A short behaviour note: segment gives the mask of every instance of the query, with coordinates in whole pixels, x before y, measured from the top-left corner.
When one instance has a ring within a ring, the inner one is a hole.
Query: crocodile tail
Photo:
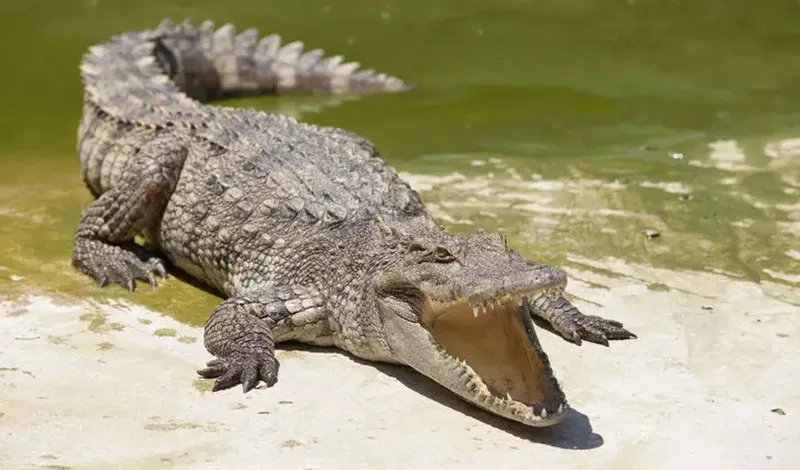
[[[166,18],[155,31],[157,40],[154,52],[159,63],[179,88],[191,97],[203,101],[234,97],[291,93],[320,93],[329,94],[395,92],[407,90],[411,87],[398,78],[368,69],[359,71],[357,62],[344,63],[341,55],[328,56],[320,49],[304,51],[304,45],[300,40],[282,45],[280,36],[274,34],[259,38],[257,29],[249,29],[238,34],[233,24],[226,24],[216,29],[210,20],[194,27],[190,19],[178,24]]]

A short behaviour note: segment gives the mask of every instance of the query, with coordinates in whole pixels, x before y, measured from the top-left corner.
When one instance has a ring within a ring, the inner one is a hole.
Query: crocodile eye
[[[456,259],[449,250],[443,247],[430,248],[418,242],[412,242],[406,248],[408,252],[417,255],[417,262],[422,263],[450,263],[456,261]]]
[[[433,255],[434,261],[440,263],[449,263],[455,261],[455,257],[445,248],[439,247],[435,249]]]

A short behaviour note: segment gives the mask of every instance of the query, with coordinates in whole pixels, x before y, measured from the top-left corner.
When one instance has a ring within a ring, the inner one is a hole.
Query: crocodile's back
[[[268,253],[277,248],[310,239],[320,231],[340,229],[366,217],[385,214],[393,217],[418,216],[425,211],[418,194],[386,164],[369,141],[345,131],[300,123],[289,117],[236,109],[224,112],[229,124],[205,142],[198,143],[188,156],[176,188],[165,211],[157,239],[162,248],[175,263],[195,276],[226,292],[232,288],[229,284],[254,256],[254,252]],[[221,146],[209,142],[224,142]],[[292,256],[287,251],[281,257]]]
[[[390,212],[417,213],[421,208],[419,197],[378,154],[372,143],[362,137],[339,129],[305,124],[281,115],[268,115],[248,110],[235,114],[236,122],[247,130],[238,135],[229,137],[228,156],[222,159],[208,159],[202,166],[203,174],[247,186],[246,193],[254,198],[283,200],[297,212],[304,211],[311,217],[318,215],[317,205],[336,206],[351,213],[371,207],[376,212]],[[230,128],[236,129],[237,124],[232,124]]]

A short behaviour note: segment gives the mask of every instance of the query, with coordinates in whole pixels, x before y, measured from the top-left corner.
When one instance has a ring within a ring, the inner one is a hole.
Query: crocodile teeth
[[[564,407],[563,403],[561,404],[559,404],[557,411],[558,414],[560,414],[564,411]]]
[[[475,303],[470,303],[474,316],[483,315],[491,312],[496,309],[514,307],[522,307],[528,302],[528,298],[524,296],[507,296],[499,299],[488,299],[483,301],[479,301]],[[459,302],[455,301],[454,304]]]
[[[542,418],[546,418],[548,415],[548,414],[547,410],[543,408],[540,415]]]

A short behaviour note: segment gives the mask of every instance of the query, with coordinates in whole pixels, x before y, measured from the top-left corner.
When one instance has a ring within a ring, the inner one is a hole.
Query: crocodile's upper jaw
[[[540,427],[553,425],[562,421],[568,408],[565,397],[553,373],[546,355],[540,345],[522,295],[506,295],[491,301],[476,305],[465,298],[453,301],[440,301],[427,296],[422,307],[421,323],[409,322],[400,315],[383,319],[397,341],[392,341],[394,352],[403,362],[454,392],[464,399],[495,414],[532,426]]]

